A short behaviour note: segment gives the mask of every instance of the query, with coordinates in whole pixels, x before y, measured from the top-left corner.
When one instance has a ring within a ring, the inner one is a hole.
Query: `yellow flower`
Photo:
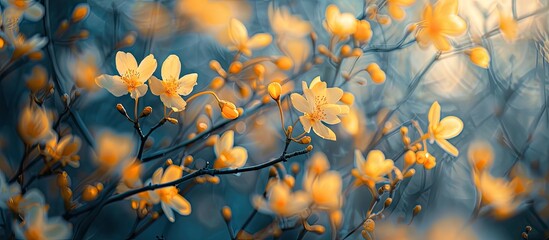
[[[52,160],[53,162],[60,161],[63,166],[65,166],[68,164],[75,168],[79,167],[80,163],[79,161],[80,159],[77,154],[80,149],[81,145],[81,140],[77,136],[69,135],[63,137],[58,141],[57,135],[52,138],[46,143],[45,152],[46,156]]]
[[[138,161],[134,161],[130,163],[129,163],[123,168],[122,172],[122,176],[121,178],[124,184],[129,187],[135,187],[137,186],[141,183],[141,179],[140,179],[143,168],[142,164]]]
[[[440,121],[441,108],[438,102],[436,100],[432,105],[429,111],[428,117],[429,121],[428,132],[431,144],[434,142],[444,150],[450,154],[457,157],[459,153],[458,149],[446,140],[452,138],[460,134],[463,129],[463,122],[458,117],[452,116],[448,116],[441,120]]]
[[[506,41],[510,42],[514,41],[517,37],[518,31],[518,24],[517,22],[511,15],[499,10],[499,28],[503,36]]]
[[[511,216],[515,211],[519,204],[515,199],[515,195],[514,186],[504,179],[502,178],[496,178],[492,176],[489,172],[483,172],[480,176],[476,184],[479,191],[482,197],[482,201],[483,205],[490,205],[493,209],[493,214],[498,218],[506,218]]]
[[[184,197],[179,194],[178,189],[174,186],[168,186],[170,187],[159,188],[153,191],[153,195],[157,195],[160,200],[162,209],[170,222],[174,222],[175,220],[173,210],[182,215],[189,215],[191,212],[191,205]],[[182,177],[182,168],[174,165],[170,165],[164,173],[162,168],[157,169],[154,173],[152,179],[152,184],[162,184],[174,181]]]
[[[27,19],[33,21],[37,21],[41,19],[43,17],[44,13],[44,6],[39,2],[32,0],[7,0],[2,2],[9,4],[8,10],[7,8],[6,11],[13,11],[18,17],[23,16]]]
[[[354,39],[360,43],[362,44],[366,43],[370,40],[372,36],[372,32],[370,23],[368,21],[362,20],[357,20],[356,28],[353,34]]]
[[[26,107],[22,112],[18,126],[18,131],[21,137],[26,144],[31,145],[47,140],[54,136],[53,130],[51,128],[51,124],[50,119],[46,110],[39,108]]]
[[[349,13],[341,13],[338,7],[334,4],[327,6],[325,16],[324,27],[327,31],[333,35],[338,37],[340,39],[345,39],[355,32],[357,25],[357,20],[353,14]]]
[[[66,239],[70,239],[72,228],[71,224],[64,221],[61,217],[57,217],[49,219],[47,215],[46,208],[45,206],[34,206],[27,211],[24,216],[24,221],[20,224],[14,224],[14,232],[17,239],[34,240],[43,240]]]
[[[310,22],[302,20],[299,16],[292,15],[287,8],[281,7],[283,8],[274,9],[271,5],[269,8],[269,17],[271,25],[273,32],[281,38],[286,37],[291,37],[300,38],[304,37],[311,32],[312,28]]]
[[[234,147],[234,131],[230,130],[225,132],[214,145],[214,151],[217,158],[214,164],[214,168],[238,168],[244,166],[247,160],[248,156],[247,150],[241,146]]]
[[[389,14],[393,19],[398,20],[403,20],[406,15],[406,12],[401,8],[406,7],[407,7],[411,5],[416,1],[414,0],[387,0],[387,9]]]
[[[323,122],[329,124],[336,124],[341,122],[338,116],[347,114],[350,108],[346,105],[335,104],[341,99],[343,92],[341,89],[336,87],[332,88],[327,88],[327,84],[319,79],[321,77],[316,77],[311,83],[309,88],[303,80],[302,85],[304,96],[295,93],[291,94],[291,98],[294,108],[305,114],[299,117],[299,119],[304,128],[305,132],[310,132],[311,128],[319,136],[325,139],[332,140],[336,140],[336,135],[332,130],[323,124]]]
[[[155,95],[160,96],[161,100],[165,106],[172,109],[173,111],[178,112],[185,109],[186,103],[180,95],[185,96],[189,95],[197,83],[198,74],[194,73],[188,74],[180,78],[181,64],[178,56],[174,55],[170,55],[164,62],[161,69],[162,81],[152,75],[150,83],[151,92]]]
[[[375,183],[386,180],[385,176],[391,173],[394,167],[394,163],[391,159],[386,159],[382,151],[376,150],[371,150],[365,160],[360,150],[356,149],[355,152],[355,168],[352,173],[357,179],[357,183],[361,183],[365,184],[370,187],[375,186]]]
[[[28,78],[26,84],[28,89],[33,93],[35,93],[41,90],[46,86],[48,79],[48,74],[45,68],[39,65],[36,66],[32,68],[32,75]]]
[[[481,173],[490,168],[493,162],[494,156],[493,150],[490,144],[486,142],[477,141],[472,143],[469,145],[468,156],[470,162],[476,172]]]
[[[98,90],[98,86],[95,82],[95,78],[99,75],[99,71],[97,63],[94,56],[89,53],[75,59],[73,64],[74,64],[71,70],[75,83],[77,87],[85,89],[85,90],[94,92],[94,91]]]
[[[266,33],[260,33],[256,34],[250,38],[247,30],[243,23],[238,20],[233,18],[230,22],[228,28],[228,39],[230,43],[228,47],[230,51],[238,51],[242,53],[247,56],[251,56],[252,52],[251,50],[254,49],[262,48],[270,44],[272,40],[272,36]]]
[[[462,18],[457,15],[458,9],[458,0],[439,0],[433,7],[431,4],[427,4],[423,12],[421,20],[418,25],[418,30],[416,33],[416,38],[420,47],[428,47],[432,42],[439,51],[449,51],[452,47],[448,39],[451,36],[458,36],[464,33],[467,27],[466,23]]]
[[[47,38],[41,37],[37,34],[28,39],[22,34],[16,31],[10,31],[6,33],[9,42],[13,45],[14,49],[12,56],[12,59],[17,59],[28,54],[35,52],[43,48],[47,43]]]
[[[254,195],[253,202],[253,206],[261,212],[269,214],[272,214],[283,217],[287,217],[295,215],[300,213],[307,209],[311,201],[309,195],[303,191],[291,192],[291,188],[284,182],[278,181],[269,186],[267,196],[267,200],[262,196]]]
[[[95,79],[96,83],[101,87],[106,89],[114,95],[114,96],[119,97],[130,93],[131,97],[135,99],[145,95],[149,87],[145,83],[152,75],[156,69],[157,63],[153,55],[151,54],[144,58],[138,66],[135,57],[130,53],[126,53],[119,51],[116,55],[116,68],[120,75],[121,76],[115,76],[104,74]]]
[[[134,143],[130,137],[122,135],[117,135],[113,133],[109,132],[103,132],[97,139],[98,143],[96,160],[103,169],[108,171],[112,170],[117,167],[121,163],[126,161],[130,159],[131,152],[134,147]]]
[[[490,60],[490,56],[488,52],[485,48],[481,47],[475,47],[468,50],[468,54],[471,61],[472,62],[476,65],[483,68],[488,68],[489,66]]]
[[[309,162],[309,168],[304,177],[303,184],[303,189],[310,194],[310,197],[317,208],[325,210],[335,211],[341,207],[342,201],[341,191],[342,189],[342,180],[340,174],[336,171],[327,171],[330,167],[329,163],[324,154],[320,152],[314,154]]]

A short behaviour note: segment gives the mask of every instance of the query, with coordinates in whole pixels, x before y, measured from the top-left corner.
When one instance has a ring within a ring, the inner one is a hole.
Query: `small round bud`
[[[416,161],[416,155],[413,151],[409,150],[404,155],[404,159],[405,167],[408,167],[414,165]]]
[[[230,207],[226,206],[224,206],[221,211],[223,217],[226,222],[232,221],[231,220],[232,216],[232,212]]]
[[[299,141],[300,144],[307,144],[311,143],[311,137],[309,136],[306,136],[302,137]]]
[[[254,64],[253,70],[256,75],[256,76],[260,77],[264,75],[265,71],[265,68],[263,64],[256,64],[255,66]]]
[[[364,223],[363,226],[364,230],[366,230],[368,232],[374,232],[375,228],[375,221],[371,219],[367,219]]]
[[[351,106],[352,105],[353,105],[355,98],[353,94],[349,92],[344,92],[344,93],[341,98],[340,101],[347,105]]]
[[[526,232],[530,232],[534,229],[530,226],[526,226],[525,230]]]
[[[194,159],[191,155],[189,155],[185,157],[183,161],[183,166],[187,167],[193,163]]]
[[[314,226],[310,226],[310,231],[317,234],[323,234],[325,231],[325,227],[321,225],[312,225]]]
[[[212,184],[219,184],[220,182],[220,178],[217,176],[209,176],[208,178],[207,176],[207,181]]]
[[[240,61],[236,61],[232,63],[231,64],[229,67],[229,73],[233,74],[237,74],[238,73],[242,70],[243,66],[243,65]]]
[[[173,165],[173,160],[172,159],[168,159],[165,161],[165,165],[168,166]]]
[[[393,199],[392,201],[392,198],[387,198],[384,203],[384,208],[385,208],[389,207],[392,203]]]
[[[87,185],[84,189],[82,193],[82,200],[87,201],[91,201],[97,198],[98,194],[98,190],[95,186],[89,185]]]
[[[225,82],[224,78],[218,76],[214,78],[213,78],[210,84],[210,88],[214,89],[215,90],[219,89],[224,86]]]
[[[352,49],[349,45],[345,44],[347,45],[342,46],[340,51],[340,55],[345,57],[351,54]]]
[[[405,172],[407,173],[404,174],[404,178],[409,178],[415,175],[416,171],[415,169],[411,169]]]
[[[422,209],[421,205],[416,205],[413,209],[413,216],[417,216],[421,211]]]
[[[219,62],[215,60],[211,60],[209,63],[210,70],[211,69],[215,71],[219,71],[217,70],[221,69],[221,66]]]
[[[152,112],[152,107],[148,106],[146,106],[141,113],[139,117],[141,118],[149,116]]]
[[[174,124],[174,125],[178,124],[178,120],[174,118],[169,117],[165,119],[172,124]]]
[[[284,70],[290,70],[293,66],[293,62],[290,58],[286,56],[281,56],[283,57],[279,57],[275,62],[276,65],[279,69]]]
[[[74,9],[72,13],[71,21],[74,22],[78,22],[84,19],[88,16],[89,12],[89,5],[84,3],[80,3],[82,4],[78,4]]]
[[[310,145],[308,147],[307,145],[306,151],[308,152],[312,151],[313,147],[314,146]]]
[[[123,115],[126,116],[127,114],[127,113],[123,105],[119,103],[116,105],[116,109]]]
[[[401,135],[407,135],[409,130],[407,127],[404,126],[400,128],[400,131]]]
[[[236,107],[233,103],[222,100],[219,102],[219,106],[221,110],[221,116],[227,119],[234,119],[238,117],[240,115]]]
[[[300,165],[297,163],[292,163],[291,168],[292,173],[295,175],[297,175],[299,173],[300,169]]]

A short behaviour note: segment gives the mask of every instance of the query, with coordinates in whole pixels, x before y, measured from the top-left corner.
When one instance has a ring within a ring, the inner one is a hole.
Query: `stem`
[[[220,100],[219,98],[215,92],[211,91],[202,91],[204,92],[200,92],[196,94],[195,94],[187,99],[186,102],[189,103],[195,99],[196,98],[203,95],[210,94],[214,96],[217,102],[221,102],[221,98]]]

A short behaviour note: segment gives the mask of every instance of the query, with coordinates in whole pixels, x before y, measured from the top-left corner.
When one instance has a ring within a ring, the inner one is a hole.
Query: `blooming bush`
[[[545,1],[454,0],[245,1],[208,0],[130,1],[91,0],[60,3],[49,0],[5,0],[0,3],[0,109],[4,114],[0,121],[0,239],[305,239],[542,239],[549,236],[547,185],[548,98],[546,94],[549,64],[549,4]]]

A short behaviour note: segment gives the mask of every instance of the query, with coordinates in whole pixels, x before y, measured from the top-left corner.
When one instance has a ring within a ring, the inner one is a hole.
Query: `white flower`
[[[46,208],[43,206],[33,206],[24,214],[24,222],[20,224],[14,224],[13,227],[17,239],[34,240],[51,240],[70,239],[72,228],[71,224],[66,222],[60,217],[48,219]]]
[[[44,6],[40,3],[34,0],[2,0],[3,5],[8,5],[8,9],[4,11],[12,11],[19,16],[23,16],[27,19],[33,21],[39,21],[43,17],[44,13]]]
[[[157,62],[153,55],[151,54],[144,58],[138,66],[135,57],[130,53],[126,53],[119,51],[116,55],[116,68],[120,75],[121,76],[114,76],[103,74],[95,79],[96,83],[101,87],[106,89],[114,95],[114,96],[119,97],[124,95],[130,93],[131,97],[135,99],[145,95],[149,87],[145,83],[152,75],[156,69],[157,65]]]
[[[150,193],[150,199],[160,199],[162,209],[170,222],[175,222],[173,211],[175,211],[181,215],[189,215],[191,212],[191,206],[189,202],[182,196],[178,193],[178,189],[174,186],[167,187],[159,188]],[[152,179],[152,185],[162,184],[174,181],[182,177],[182,168],[174,165],[170,165],[164,173],[162,168],[157,169],[154,173]]]
[[[14,197],[19,196],[21,192],[21,189],[19,184],[15,182],[16,183],[9,184],[6,180],[5,176],[0,170],[0,208],[5,209],[8,207],[7,202]]]
[[[185,109],[186,103],[180,95],[186,96],[190,94],[197,82],[198,74],[194,73],[188,74],[180,78],[181,67],[181,63],[178,56],[174,55],[170,55],[163,63],[161,71],[162,81],[152,75],[150,83],[151,92],[155,95],[159,96],[166,107],[171,108],[173,111],[178,112]]]

